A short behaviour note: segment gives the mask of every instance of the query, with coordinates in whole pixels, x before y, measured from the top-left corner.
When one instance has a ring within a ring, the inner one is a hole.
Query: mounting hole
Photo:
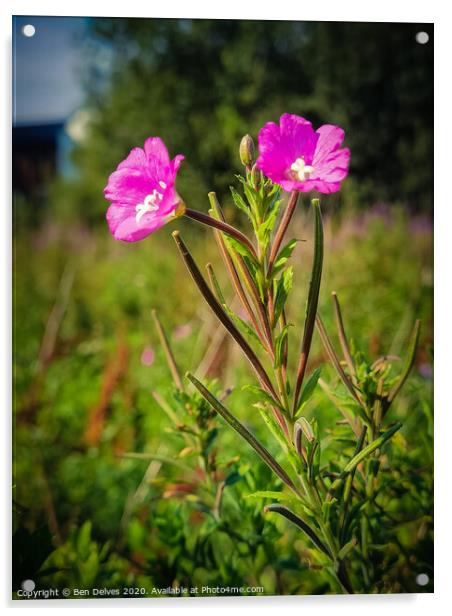
[[[29,38],[34,36],[36,31],[35,26],[31,24],[27,24],[22,27],[22,33],[24,36]]]
[[[415,37],[417,43],[424,45],[429,42],[429,36],[427,32],[421,31],[417,33]]]
[[[425,586],[427,585],[429,581],[429,577],[427,574],[423,573],[420,574],[416,576],[416,583],[420,586]]]
[[[27,592],[32,592],[35,588],[36,585],[34,581],[30,579],[26,579],[28,580],[24,580],[21,585],[23,590]]]

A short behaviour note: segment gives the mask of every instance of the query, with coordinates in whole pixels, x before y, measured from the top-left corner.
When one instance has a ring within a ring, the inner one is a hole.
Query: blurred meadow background
[[[404,518],[390,562],[385,563],[387,591],[417,592],[416,574],[432,570],[432,283],[433,33],[431,25],[409,24],[274,22],[102,18],[16,17],[13,24],[14,98],[13,153],[14,269],[14,591],[28,578],[42,587],[141,587],[194,585],[264,586],[266,594],[328,592],[328,584],[310,564],[303,541],[293,528],[262,515],[263,502],[245,498],[248,493],[274,485],[268,470],[228,428],[200,405],[199,418],[208,439],[201,445],[207,458],[214,450],[219,461],[213,479],[225,481],[224,520],[212,515],[215,504],[199,487],[200,470],[173,418],[185,422],[186,400],[177,399],[151,311],[156,309],[180,368],[215,382],[218,393],[229,390],[229,406],[270,449],[274,448],[244,386],[252,380],[248,366],[203,303],[177,254],[170,232],[178,227],[201,265],[211,261],[232,298],[211,232],[183,218],[136,245],[119,243],[110,236],[105,220],[107,205],[102,192],[109,175],[132,148],[153,134],[163,137],[172,156],[182,152],[186,157],[178,177],[178,190],[190,207],[208,212],[207,191],[216,190],[230,221],[242,226],[228,189],[239,184],[233,174],[243,173],[237,150],[241,137],[287,112],[304,116],[315,124],[332,123],[343,126],[352,155],[350,173],[340,193],[321,198],[326,231],[325,266],[319,310],[327,326],[333,327],[332,290],[341,298],[347,331],[371,362],[383,354],[403,355],[414,319],[422,319],[421,341],[412,375],[397,402],[395,413],[405,423],[401,436],[409,448],[410,467],[400,467],[400,495]],[[293,236],[304,239],[295,249],[295,286],[288,317],[301,334],[312,251],[312,220],[306,195],[293,223]],[[307,406],[307,417],[317,417],[326,437],[338,419],[338,411],[320,388]],[[335,382],[316,334],[310,367],[324,363],[322,379]],[[416,474],[421,498],[411,499],[403,485],[408,474]],[[414,37],[419,30],[429,33],[430,42],[421,46]],[[29,22],[37,27],[34,37],[24,37],[22,27]],[[154,459],[123,457],[127,453],[156,454]]]

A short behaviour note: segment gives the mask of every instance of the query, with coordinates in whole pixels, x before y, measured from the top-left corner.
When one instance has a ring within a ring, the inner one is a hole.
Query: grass
[[[50,569],[58,584],[72,586],[102,583],[112,588],[121,581],[146,586],[185,583],[264,583],[267,593],[328,592],[328,586],[306,562],[305,546],[299,535],[281,521],[263,520],[262,503],[245,497],[274,481],[253,455],[219,420],[216,446],[219,459],[230,460],[239,478],[225,492],[229,528],[218,529],[198,502],[171,489],[187,479],[179,469],[163,464],[149,480],[149,463],[121,457],[126,452],[158,452],[161,456],[174,457],[181,453],[181,439],[153,397],[153,390],[171,401],[172,383],[151,314],[155,308],[170,337],[182,374],[188,369],[200,378],[216,379],[218,391],[233,388],[228,405],[269,448],[273,446],[253,406],[253,395],[241,387],[251,382],[250,371],[232,342],[222,334],[187,275],[167,228],[142,242],[128,245],[115,242],[104,228],[90,230],[47,222],[38,230],[18,232],[15,239],[14,346],[15,414],[15,523],[25,556],[17,568],[22,576],[34,533],[49,533],[38,541],[44,550],[28,577]],[[336,291],[341,301],[347,333],[371,362],[384,354],[403,356],[414,319],[422,320],[421,340],[413,372],[392,413],[405,424],[400,439],[409,444],[410,463],[400,460],[400,499],[406,502],[406,513],[398,538],[401,551],[418,546],[423,555],[429,551],[428,515],[413,516],[413,504],[403,492],[409,475],[431,471],[432,230],[429,221],[383,205],[363,213],[339,212],[325,219],[325,265],[318,311],[331,331],[334,319],[331,292]],[[288,319],[301,334],[312,251],[311,214],[302,211],[294,222],[293,235],[300,239],[294,254],[295,281]],[[210,260],[228,297],[232,296],[217,256],[213,236],[188,221],[178,221],[178,227],[201,265]],[[306,408],[308,418],[317,417],[328,450],[328,436],[340,415],[319,387]],[[409,573],[395,562],[389,589],[417,590]],[[315,333],[308,372],[326,361],[319,339]],[[334,371],[325,364],[321,378],[334,383]],[[297,349],[290,349],[289,369],[295,370]],[[228,540],[239,551],[224,559]],[[231,529],[239,529],[242,536],[234,542]],[[187,467],[195,461],[188,456]]]

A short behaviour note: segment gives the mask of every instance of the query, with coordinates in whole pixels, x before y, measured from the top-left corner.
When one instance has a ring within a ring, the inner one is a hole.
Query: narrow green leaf
[[[234,238],[228,235],[224,234],[224,239],[227,244],[236,252],[242,256],[246,257],[255,263],[256,262],[254,256],[248,247]]]
[[[266,350],[262,342],[257,335],[254,329],[245,321],[237,315],[230,309],[224,304],[224,308],[226,312],[238,327],[242,329],[249,337],[258,342],[263,349]]]
[[[311,346],[313,333],[317,311],[322,273],[324,245],[323,228],[319,199],[313,199],[312,203],[314,207],[315,223],[315,231],[314,254],[308,296],[304,329],[295,390],[294,397],[294,404],[293,408],[294,412],[298,409],[298,405],[299,397],[307,365],[308,358]]]
[[[340,549],[338,553],[338,560],[344,560],[357,544],[357,539],[353,538]]]
[[[325,500],[322,505],[322,509],[323,519],[325,524],[329,524],[330,516],[332,508],[337,504],[337,498],[333,498],[329,500]]]
[[[345,483],[344,491],[343,496],[343,500],[346,507],[350,497],[352,485],[355,473],[356,467],[348,476]],[[367,427],[368,426],[364,425],[361,432],[356,445],[353,456],[357,456],[362,449],[367,432]]]
[[[292,254],[298,240],[296,239],[292,239],[284,246],[278,254],[274,263],[271,275],[276,276],[290,258]]]
[[[397,395],[408,377],[414,362],[420,333],[420,320],[416,320],[415,324],[411,335],[406,358],[403,371],[397,383],[389,393],[388,398],[388,403],[391,403]]]
[[[148,453],[142,453],[129,452],[120,455],[120,457],[128,459],[147,460],[154,460],[162,463],[171,465],[176,467],[186,472],[187,468],[186,464],[175,459],[168,457],[160,455]]]
[[[292,448],[289,448],[285,435],[281,427],[275,419],[271,411],[268,408],[259,406],[259,411],[264,422],[274,437],[278,442],[282,450],[287,457],[293,468],[298,472],[300,468],[300,462]]]
[[[284,308],[288,295],[292,287],[293,283],[293,267],[288,267],[282,274],[276,284],[276,290],[274,304],[274,322],[277,322],[281,313]]]
[[[300,466],[300,462],[292,448],[289,448],[285,435],[281,427],[275,419],[273,415],[268,408],[264,408],[260,406],[259,411],[265,424],[266,424],[269,430],[278,442],[282,450],[292,465],[293,468],[298,472]]]
[[[270,394],[260,387],[256,385],[245,385],[242,390],[247,390],[257,395],[259,399],[264,399],[264,401],[272,406],[276,406],[285,413],[286,411],[282,405],[274,398]]]
[[[261,458],[295,494],[299,495],[299,492],[286,472],[268,451],[240,421],[236,419],[222,403],[190,373],[186,373],[187,377],[198,390],[201,394],[211,405],[214,410],[223,417],[223,418],[235,431],[239,433],[241,437],[249,443],[249,444]]]
[[[256,195],[254,191],[247,183],[243,183],[243,189],[246,197],[251,207],[252,208],[256,206]]]
[[[295,415],[295,418],[299,416],[307,402],[308,402],[314,392],[321,374],[321,367],[315,369],[307,381],[304,387],[303,387],[299,402],[299,406],[297,411]]]
[[[347,514],[345,518],[343,532],[342,534],[344,538],[350,535],[353,529],[357,524],[360,518],[361,511],[366,507],[368,501],[364,500],[357,503],[353,506]]]
[[[292,324],[286,324],[278,335],[275,340],[275,361],[274,365],[276,369],[283,364],[284,358],[285,343],[288,335],[288,331]]]
[[[258,230],[258,237],[261,242],[267,242],[274,227],[276,222],[277,216],[282,202],[283,201],[279,200],[274,203],[265,220],[259,225]]]
[[[258,498],[262,499],[269,498],[279,501],[284,500],[293,500],[293,498],[288,494],[278,491],[257,491],[253,493],[246,495],[245,499],[246,498]]]
[[[230,186],[230,189],[233,200],[238,209],[245,213],[250,220],[253,221],[252,213],[250,208],[245,202],[241,195],[237,191],[234,187]]]
[[[212,263],[207,263],[206,267],[211,285],[219,302],[223,305],[224,308],[228,311],[225,299],[216,275],[211,264]]]
[[[320,445],[319,440],[316,439],[312,444],[310,448],[309,448],[307,465],[308,463],[308,476],[311,481],[313,481],[317,474],[319,463]]]
[[[321,540],[313,529],[303,520],[286,507],[281,505],[273,504],[265,507],[264,511],[269,512],[276,512],[290,521],[303,531],[311,540],[316,546],[318,548],[330,558],[333,558],[329,550]]]
[[[402,424],[401,422],[397,422],[397,423],[385,432],[378,438],[363,449],[356,455],[349,462],[344,469],[343,473],[346,474],[350,473],[354,468],[372,452],[379,448],[401,428]]]
[[[360,407],[363,408],[363,404],[356,392],[351,381],[350,380],[343,369],[339,359],[336,354],[320,315],[316,315],[316,320],[317,328],[325,350],[330,360],[342,381]]]

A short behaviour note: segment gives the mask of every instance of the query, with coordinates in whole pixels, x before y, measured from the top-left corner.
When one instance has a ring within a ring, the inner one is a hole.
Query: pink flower
[[[119,164],[116,170],[110,176],[104,191],[105,198],[111,203],[106,216],[110,231],[116,239],[130,242],[134,242],[142,239],[162,226],[172,218],[178,214],[177,209],[181,202],[174,185],[178,169],[185,156],[178,155],[170,161],[166,146],[159,137],[149,137],[144,144],[144,149],[138,148],[133,148],[127,158]]]
[[[154,361],[155,355],[153,348],[149,346],[146,346],[143,350],[140,360],[143,366],[150,366],[152,365]]]
[[[275,183],[280,184],[284,190],[289,192],[295,190],[306,192],[314,190],[324,193],[331,193],[340,190],[340,183],[348,174],[350,152],[348,148],[340,149],[344,136],[344,130],[334,125],[323,125],[315,132],[310,122],[301,117],[286,113],[281,116],[279,126],[272,122],[267,123],[260,131],[258,137],[260,155],[256,162],[258,168]]]
[[[176,340],[181,340],[185,338],[191,334],[192,330],[192,326],[189,323],[178,326],[173,332],[173,338]]]

